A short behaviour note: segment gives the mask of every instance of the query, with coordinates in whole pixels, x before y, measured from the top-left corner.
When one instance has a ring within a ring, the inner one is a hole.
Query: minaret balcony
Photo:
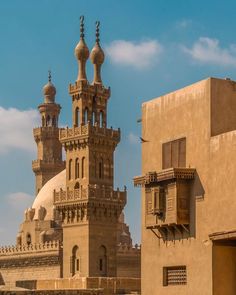
[[[126,204],[127,198],[127,194],[126,190],[121,192],[118,188],[116,191],[109,187],[93,185],[89,185],[85,188],[82,188],[70,190],[68,189],[66,190],[54,191],[54,205],[64,205],[76,203],[86,201],[100,201],[110,203],[115,203],[119,205],[119,204],[123,206]]]
[[[41,140],[47,138],[58,138],[59,128],[57,127],[52,126],[49,126],[45,127],[38,127],[33,129],[33,134],[36,141],[39,140]]]
[[[100,97],[103,97],[107,99],[110,97],[110,86],[109,88],[105,88],[102,84],[89,84],[88,81],[84,80],[78,80],[80,81],[76,81],[75,84],[70,84],[69,87],[69,91],[70,95],[77,97],[77,99],[79,99],[81,93],[91,95],[93,96],[96,95]]]
[[[142,176],[134,177],[134,185],[144,187],[145,193],[145,223],[146,227],[151,229],[156,228],[160,231],[168,232],[183,231],[188,231],[190,222],[190,203],[192,186],[195,175],[195,169],[189,168],[171,168],[156,172],[150,172]]]
[[[65,166],[65,161],[63,161],[60,159],[57,160],[53,159],[49,160],[45,160],[37,159],[32,161],[32,169],[34,172],[38,172],[42,170],[51,170],[55,171],[55,170],[64,168]]]
[[[78,139],[78,137],[83,138],[87,138],[91,136],[97,136],[106,137],[114,140],[118,142],[120,141],[120,129],[116,130],[112,129],[113,128],[100,127],[97,125],[93,125],[89,123],[85,125],[79,125],[81,126],[70,128],[66,128],[60,129],[59,134],[59,138],[62,143]]]

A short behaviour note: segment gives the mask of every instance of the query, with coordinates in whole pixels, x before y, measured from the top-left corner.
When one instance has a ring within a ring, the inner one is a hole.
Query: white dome
[[[64,191],[66,188],[66,169],[64,169],[64,170],[55,176],[46,183],[42,188],[36,197],[32,206],[35,210],[34,220],[39,219],[38,214],[40,207],[42,207],[46,209],[46,214],[44,220],[53,220],[53,215],[54,217],[53,210],[53,194],[54,188],[57,192],[58,191],[62,188]]]

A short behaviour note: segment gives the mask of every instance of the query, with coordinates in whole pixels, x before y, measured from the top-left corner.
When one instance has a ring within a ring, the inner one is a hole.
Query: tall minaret
[[[54,176],[60,172],[65,168],[65,163],[62,159],[62,146],[59,140],[59,134],[58,121],[60,110],[61,109],[60,105],[55,103],[56,88],[51,81],[51,72],[49,71],[48,83],[43,87],[44,101],[42,105],[41,103],[38,107],[41,117],[41,126],[33,129],[34,138],[37,144],[37,160],[32,161],[32,169],[35,174],[36,178],[36,196],[44,184]]]
[[[76,274],[85,277],[116,276],[117,226],[119,217],[126,203],[126,191],[114,190],[113,185],[113,171],[114,151],[120,140],[120,129],[116,130],[107,128],[107,105],[111,90],[103,85],[101,77],[101,66],[104,60],[104,54],[99,42],[99,22],[96,23],[96,41],[90,55],[90,59],[94,65],[94,78],[91,84],[86,79],[86,62],[89,56],[89,51],[84,39],[84,20],[82,16],[81,21],[81,31],[80,40],[75,49],[75,54],[79,64],[79,71],[78,78],[74,85],[69,85],[69,92],[72,98],[72,115],[73,127],[60,130],[60,140],[66,150],[66,168],[67,172],[66,179],[67,191],[60,190],[54,193],[54,204],[61,215],[63,224],[63,277],[70,277]]]

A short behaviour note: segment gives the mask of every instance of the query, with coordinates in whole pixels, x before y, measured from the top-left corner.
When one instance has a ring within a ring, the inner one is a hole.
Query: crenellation
[[[16,255],[23,254],[27,254],[43,252],[48,252],[56,250],[60,250],[61,244],[59,241],[48,241],[50,242],[34,244],[17,246],[4,246],[0,247],[0,257],[2,256],[11,255],[18,254]]]

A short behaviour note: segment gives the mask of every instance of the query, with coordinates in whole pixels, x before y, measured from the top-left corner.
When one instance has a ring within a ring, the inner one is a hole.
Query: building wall
[[[61,263],[62,259],[61,254],[61,249],[59,243],[53,242],[48,243],[35,245],[31,247],[4,247],[0,248],[0,273],[2,278],[5,285],[10,285],[15,286],[16,281],[45,279],[60,278],[61,276]]]
[[[235,84],[231,81],[210,78],[143,104],[142,125],[143,123],[142,137],[148,142],[142,143],[142,174],[152,171],[162,171],[162,144],[179,138],[186,137],[186,167],[196,168],[195,178],[193,182],[190,197],[190,235],[186,234],[184,238],[178,232],[174,237],[170,232],[166,240],[157,238],[158,232],[145,227],[145,192],[142,188],[142,294],[166,294],[170,295],[181,294],[207,295],[213,294],[212,277],[212,243],[209,238],[209,234],[220,231],[235,229],[236,221],[234,196],[236,192],[235,179],[235,164],[236,157],[235,148],[236,144],[235,117],[236,110],[235,97]],[[185,265],[187,269],[187,285],[163,286],[163,267]]]

